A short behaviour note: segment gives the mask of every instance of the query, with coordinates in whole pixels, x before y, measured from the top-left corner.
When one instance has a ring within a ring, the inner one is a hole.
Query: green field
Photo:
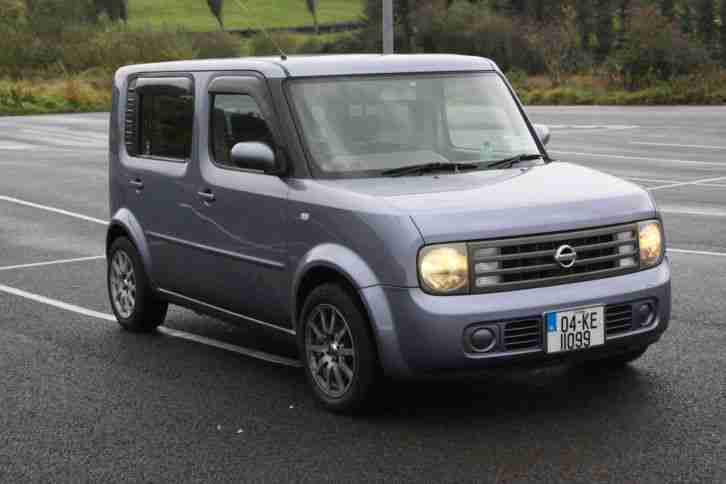
[[[209,10],[206,0],[129,0],[129,23],[132,27],[141,28],[149,26],[153,28],[180,27],[194,31],[208,31],[218,29],[218,25]],[[312,18],[307,10],[305,0],[224,0],[224,21],[226,29],[258,29],[262,26],[267,27],[286,27],[312,25]],[[362,14],[362,0],[318,0],[318,17],[320,23],[328,23],[358,20]],[[239,2],[246,8],[240,7]]]

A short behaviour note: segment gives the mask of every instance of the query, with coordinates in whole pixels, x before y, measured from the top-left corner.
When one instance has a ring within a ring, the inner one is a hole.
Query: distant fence
[[[322,34],[345,32],[361,29],[365,26],[365,23],[360,21],[354,21],[352,22],[344,22],[324,24],[319,24],[319,32]],[[269,32],[273,33],[290,33],[315,34],[315,26],[307,25],[306,26],[288,27],[276,27],[265,29]],[[252,37],[262,32],[262,29],[243,29],[239,30],[227,30],[231,33],[237,34],[243,37]]]

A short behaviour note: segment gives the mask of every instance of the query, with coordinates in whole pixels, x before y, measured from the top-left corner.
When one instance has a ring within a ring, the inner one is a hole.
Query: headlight
[[[664,252],[662,230],[660,222],[656,221],[647,221],[639,223],[639,234],[640,260],[641,268],[647,268],[655,266],[661,262]]]
[[[469,285],[467,247],[463,244],[451,244],[428,246],[423,248],[419,255],[419,273],[424,288],[429,292],[441,294],[449,294],[467,292]]]

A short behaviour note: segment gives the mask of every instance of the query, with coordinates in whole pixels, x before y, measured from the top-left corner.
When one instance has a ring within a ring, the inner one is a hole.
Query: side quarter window
[[[250,167],[235,165],[231,160],[230,153],[235,144],[242,142],[259,142],[264,143],[274,150],[273,138],[267,122],[258,104],[252,96],[241,94],[214,94],[212,103],[210,143],[212,155],[215,162],[220,165],[245,169]]]
[[[127,104],[126,144],[130,155],[184,161],[191,159],[194,117],[194,99],[191,88],[191,81],[184,78],[160,78],[156,79],[140,78],[130,86]],[[178,85],[189,83],[182,88]]]

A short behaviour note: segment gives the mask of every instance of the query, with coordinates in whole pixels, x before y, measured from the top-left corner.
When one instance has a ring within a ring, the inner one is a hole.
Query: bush
[[[187,33],[179,31],[154,31],[148,30],[136,31],[121,28],[104,31],[82,30],[63,32],[60,43],[62,47],[59,53],[58,62],[67,72],[76,73],[100,67],[111,72],[124,65],[139,63],[159,62],[194,58],[196,54],[191,36]]]
[[[481,6],[467,1],[455,1],[443,15],[423,10],[416,14],[419,21],[418,36],[425,52],[452,53],[466,54],[491,58],[504,70],[520,69],[530,73],[536,73],[544,71],[544,60],[541,52],[537,51],[522,33],[522,29],[514,25],[511,18],[494,14]]]
[[[93,0],[32,0],[32,2],[26,2],[27,8],[27,20],[30,28],[33,32],[41,34],[56,34],[68,29],[76,25],[95,22],[96,18],[96,11]]]
[[[4,30],[8,28],[17,28],[15,27],[26,18],[26,8],[24,0],[0,0],[0,30]]]
[[[268,34],[260,33],[253,37],[249,42],[248,47],[250,55],[257,56],[276,56],[280,55],[280,48],[286,55],[291,55],[297,53],[303,43],[299,36],[283,33],[272,33]]]
[[[192,34],[192,48],[196,53],[196,57],[201,59],[218,58],[239,57],[241,52],[241,41],[239,36],[223,32],[210,32],[208,33],[198,33]]]
[[[683,34],[678,27],[657,12],[654,7],[636,9],[631,19],[630,28],[626,33],[622,45],[607,61],[606,68],[614,80],[620,80],[627,89],[631,89],[651,85],[657,81],[668,81],[675,77],[694,73],[712,63],[707,49],[699,43]]]

